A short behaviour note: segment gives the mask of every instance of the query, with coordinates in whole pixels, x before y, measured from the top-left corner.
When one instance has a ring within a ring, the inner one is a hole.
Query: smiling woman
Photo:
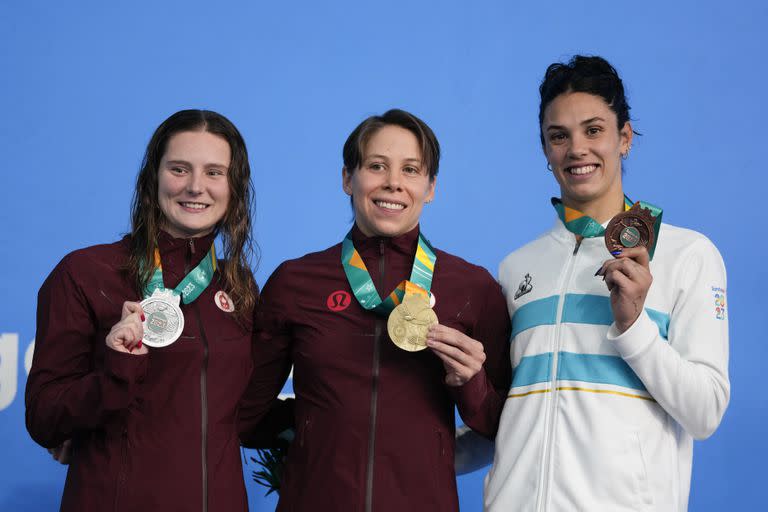
[[[61,507],[62,511],[103,510],[242,510],[247,508],[236,427],[239,399],[251,375],[251,322],[257,291],[249,266],[251,184],[248,157],[243,139],[234,125],[219,113],[186,109],[171,116],[161,124],[150,139],[138,177],[134,198],[131,233],[118,242],[81,249],[66,256],[47,278],[39,293],[36,346],[26,392],[26,423],[31,436],[43,446],[53,448],[56,459],[68,458],[70,463]],[[223,243],[225,260],[216,259],[214,242],[218,235]]]
[[[297,435],[288,457],[278,510],[306,511],[339,510],[457,511],[458,505],[454,467],[454,404],[467,424],[486,435],[494,431],[509,382],[508,349],[509,320],[500,287],[485,270],[431,246],[419,224],[422,208],[434,197],[440,150],[432,130],[419,118],[401,110],[394,110],[366,119],[349,135],[343,150],[342,188],[351,196],[356,222],[341,244],[281,264],[265,285],[257,316],[254,377],[245,400],[248,411],[261,411],[274,399],[293,365]],[[259,418],[241,415],[241,420],[253,422]]]

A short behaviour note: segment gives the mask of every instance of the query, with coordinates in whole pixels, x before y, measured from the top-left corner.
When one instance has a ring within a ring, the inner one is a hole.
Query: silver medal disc
[[[157,348],[165,347],[175,342],[180,336],[184,328],[184,317],[180,307],[180,296],[167,289],[156,289],[152,296],[144,300],[140,303],[144,312],[145,318],[143,325],[143,343],[150,347]]]

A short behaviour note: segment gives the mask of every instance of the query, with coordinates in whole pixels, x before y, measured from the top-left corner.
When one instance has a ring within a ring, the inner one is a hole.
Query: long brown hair
[[[227,175],[230,194],[229,204],[226,213],[216,229],[222,241],[226,263],[220,267],[225,288],[237,306],[235,312],[241,319],[254,308],[258,292],[250,267],[251,260],[255,253],[255,245],[251,236],[251,218],[253,198],[248,156],[244,140],[235,126],[225,117],[215,112],[206,110],[182,110],[172,115],[157,128],[149,141],[137,179],[132,205],[132,229],[130,239],[130,254],[127,269],[129,277],[140,294],[151,278],[158,237],[163,224],[164,217],[158,202],[158,169],[170,138],[178,133],[188,131],[203,131],[220,136],[228,142],[231,153],[231,160]]]

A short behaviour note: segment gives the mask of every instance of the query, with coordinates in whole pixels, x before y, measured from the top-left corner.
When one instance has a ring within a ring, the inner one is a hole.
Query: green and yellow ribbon
[[[186,304],[193,302],[205,290],[212,280],[214,272],[216,271],[217,265],[214,245],[212,244],[208,252],[201,262],[185,276],[183,280],[171,291],[176,295],[181,295],[182,301]],[[144,297],[148,298],[158,289],[165,289],[162,274],[162,265],[159,250],[156,249],[154,255],[154,272],[144,291]]]
[[[341,258],[343,267],[349,283],[355,297],[362,307],[367,310],[372,310],[379,315],[386,316],[400,303],[406,295],[419,294],[429,298],[436,259],[435,253],[428,240],[420,232],[410,278],[399,283],[395,289],[384,299],[379,296],[372,279],[360,255],[354,246],[350,231],[343,240]]]
[[[599,237],[604,235],[605,229],[600,223],[578,210],[569,207],[563,204],[561,200],[553,197],[551,201],[558,214],[558,216],[568,230],[576,235],[586,238]],[[655,219],[653,228],[655,236],[653,246],[648,248],[649,256],[652,260],[658,239],[663,210],[649,203],[641,201],[636,203],[642,208],[649,209]],[[636,204],[625,195],[624,198],[624,211],[628,210]]]

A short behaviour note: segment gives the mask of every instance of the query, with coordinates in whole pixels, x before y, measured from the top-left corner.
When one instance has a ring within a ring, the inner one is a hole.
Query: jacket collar
[[[399,252],[408,255],[415,255],[420,231],[419,225],[406,233],[393,237],[374,236],[370,237],[366,236],[355,223],[351,233],[353,244],[360,254],[376,251],[382,246]]]
[[[169,274],[172,274],[183,277],[185,274],[185,269],[188,271],[194,268],[206,255],[217,234],[216,231],[198,238],[175,238],[166,232],[161,231],[157,241],[160,254],[164,277]],[[165,278],[167,286],[171,285]]]

